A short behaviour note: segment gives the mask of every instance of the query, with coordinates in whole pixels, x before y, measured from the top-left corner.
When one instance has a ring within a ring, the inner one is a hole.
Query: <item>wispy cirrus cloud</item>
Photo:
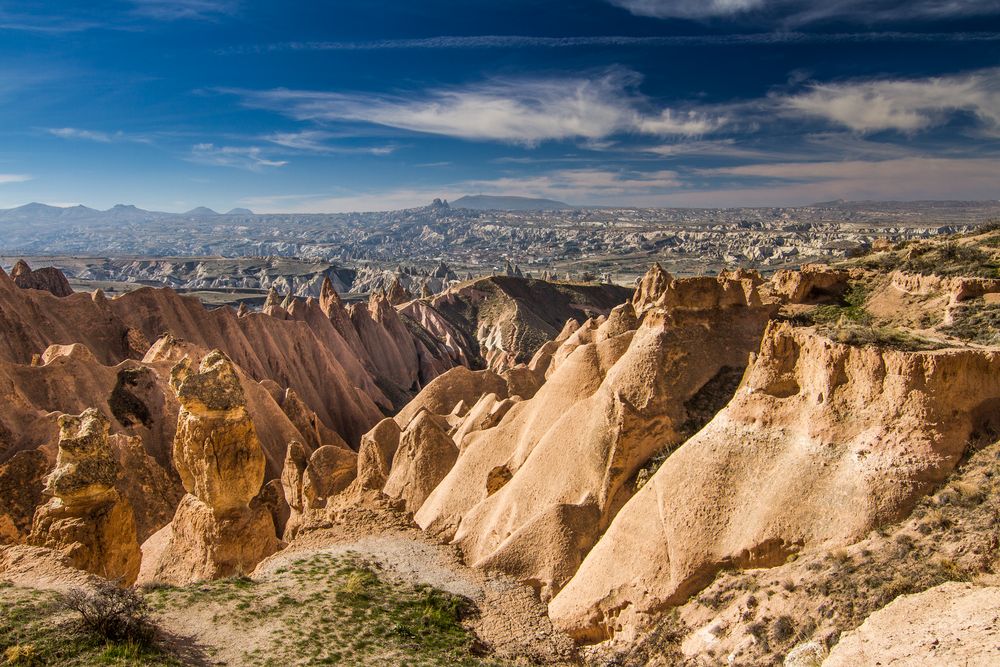
[[[947,158],[915,156],[882,160],[850,160],[757,164],[696,170],[700,177],[729,179],[728,185],[717,184],[710,190],[678,192],[672,198],[678,204],[715,200],[721,205],[779,205],[839,199],[854,200],[922,200],[947,199],[986,200],[1000,197],[996,174],[1000,172],[1000,158]]]
[[[929,20],[977,15],[995,15],[1000,13],[995,0],[607,0],[612,4],[623,8],[636,15],[663,18],[707,19],[720,18],[746,18],[767,19],[794,25],[835,18],[867,23],[881,21],[925,19]]]
[[[32,180],[32,176],[24,174],[8,174],[0,173],[0,185],[25,182]]]
[[[320,130],[305,130],[296,132],[277,132],[261,137],[266,141],[291,150],[321,154],[351,154],[380,156],[393,154],[399,147],[395,145],[357,146],[349,146],[331,145],[330,140],[338,138],[337,134]]]
[[[287,166],[288,162],[284,160],[276,160],[266,157],[263,150],[256,146],[217,146],[211,143],[200,143],[193,146],[187,159],[192,162],[213,166],[229,167],[256,171],[266,168],[274,168]]]
[[[125,0],[120,4],[109,7],[99,4],[93,6],[84,2],[74,7],[47,7],[43,2],[35,5],[26,3],[15,12],[0,7],[0,30],[55,34],[53,35],[99,30],[137,31],[142,29],[145,21],[171,22],[184,20],[201,21],[210,21],[237,14],[240,7],[240,0]]]
[[[416,132],[474,140],[489,140],[535,146],[542,141],[575,139],[597,141],[616,134],[698,135],[717,130],[726,123],[726,118],[692,108],[652,110],[653,104],[636,91],[640,78],[633,72],[617,69],[592,76],[553,78],[498,78],[462,87],[441,88],[401,95],[361,94],[281,89],[258,91],[234,90],[222,91],[239,95],[247,106],[270,109],[300,120],[320,122],[362,122]]]
[[[55,34],[62,34],[86,31],[97,28],[105,27],[105,23],[100,20],[83,16],[68,16],[61,13],[53,14],[22,12],[11,12],[0,9],[0,30]]]
[[[1000,67],[959,75],[914,79],[858,81],[838,83],[814,84],[805,92],[784,98],[781,102],[791,113],[823,119],[862,133],[890,130],[911,133],[944,123],[958,113],[964,112],[976,118],[987,133],[1000,135]]]
[[[212,20],[237,13],[240,6],[239,0],[129,0],[133,6],[133,13],[137,16],[160,21],[195,20]]]
[[[227,54],[310,51],[346,51],[496,49],[502,50],[521,49],[565,49],[595,47],[657,47],[783,45],[827,43],[910,42],[973,42],[1000,41],[1000,32],[963,32],[941,33],[887,31],[873,32],[827,33],[790,31],[764,31],[744,33],[703,35],[638,36],[616,35],[598,35],[571,37],[555,37],[512,35],[476,35],[358,41],[294,41],[221,48],[218,53]]]
[[[151,140],[147,137],[139,135],[128,134],[121,131],[110,132],[99,130],[94,130],[70,127],[64,127],[60,128],[45,128],[47,133],[63,139],[89,141],[101,143],[131,142],[136,143],[151,143]]]

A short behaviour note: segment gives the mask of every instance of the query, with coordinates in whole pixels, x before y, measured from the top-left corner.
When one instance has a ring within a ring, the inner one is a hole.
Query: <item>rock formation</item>
[[[358,458],[357,480],[362,489],[378,491],[382,490],[386,483],[391,470],[394,457],[399,445],[401,431],[396,420],[391,418],[386,418],[374,427],[369,433],[362,437]]]
[[[384,487],[384,493],[390,497],[403,500],[408,511],[415,512],[423,503],[429,494],[448,473],[458,456],[458,449],[443,427],[439,419],[425,409],[418,413],[401,433],[398,447],[392,459],[391,471]]]
[[[411,302],[402,311],[443,339],[447,338],[469,349],[476,349],[489,368],[499,372],[520,363],[528,363],[540,347],[557,336],[568,319],[582,320],[602,314],[607,315],[611,309],[629,298],[632,290],[612,285],[566,285],[506,276],[493,276],[450,288],[427,301],[422,300]],[[462,344],[462,339],[469,336],[474,331],[474,338]]]
[[[11,274],[11,278],[17,286],[23,289],[30,289],[43,290],[49,292],[57,297],[65,297],[74,293],[65,275],[59,270],[52,267],[44,267],[33,271],[25,261],[21,260],[14,265]]]
[[[328,499],[346,489],[357,476],[358,466],[358,455],[349,450],[331,446],[320,447],[309,455],[302,443],[293,441],[289,444],[281,479],[281,483],[290,513],[283,536],[286,541],[292,539],[298,532],[310,511],[326,507]]]
[[[945,477],[962,457],[971,433],[997,427],[996,407],[1000,402],[1000,352],[968,349],[931,352],[907,352],[837,345],[822,336],[784,324],[772,324],[761,346],[760,354],[733,400],[702,430],[670,456],[642,489],[624,506],[569,583],[550,604],[550,611],[556,623],[581,640],[596,641],[615,635],[634,636],[649,617],[690,597],[724,568],[770,566],[804,550],[835,547],[856,541],[870,530],[905,516],[917,499]]]
[[[0,544],[23,542],[30,530],[35,508],[42,503],[46,476],[49,470],[49,463],[44,453],[38,450],[18,452],[0,467]]]
[[[672,292],[699,294],[692,308],[643,307],[645,316],[639,328],[632,306],[619,307],[604,323],[581,327],[563,343],[571,348],[533,399],[514,404],[496,426],[464,437],[459,461],[415,516],[418,524],[459,543],[469,564],[502,571],[537,586],[547,599],[562,587],[635,488],[630,481],[654,453],[675,446],[691,433],[690,423],[709,418],[695,409],[705,392],[721,392],[706,402],[718,409],[730,397],[751,352],[757,348],[770,312],[739,281],[692,280],[665,282],[643,294],[656,303],[674,303]],[[655,266],[647,282],[653,284],[658,271]]]
[[[109,421],[96,410],[90,409],[78,416],[65,415],[59,418],[60,434],[55,468],[46,479],[45,491],[52,499],[36,511],[28,542],[33,545],[52,548],[65,554],[75,567],[111,579],[119,579],[126,585],[133,583],[137,576],[141,559],[132,507],[115,490],[118,474],[118,465],[108,441]]]
[[[965,583],[946,583],[921,593],[900,597],[868,618],[859,628],[844,635],[823,663],[823,667],[851,667],[859,665],[885,665],[914,666],[931,664],[948,665],[990,665],[1000,663],[1000,648],[997,623],[1000,618],[1000,587],[980,587]]]
[[[195,368],[189,359],[182,360],[171,372],[171,384],[181,405],[173,453],[175,466],[187,491],[168,527],[169,535],[161,554],[144,553],[144,558],[156,557],[155,578],[165,582],[179,584],[251,571],[258,562],[278,549],[276,532],[270,513],[260,502],[254,502],[264,480],[265,461],[255,427],[246,410],[246,398],[232,362],[220,351],[213,351]]]
[[[847,288],[851,273],[843,269],[837,269],[821,264],[802,265],[801,270],[779,270],[770,280],[771,292],[784,303],[798,304],[828,301],[840,296]]]

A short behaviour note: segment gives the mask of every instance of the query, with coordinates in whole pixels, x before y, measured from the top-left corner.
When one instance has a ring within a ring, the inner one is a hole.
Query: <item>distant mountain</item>
[[[0,220],[15,221],[33,221],[37,220],[50,221],[72,221],[99,215],[98,211],[83,206],[59,207],[34,202],[18,207],[0,211]]]
[[[571,209],[575,207],[565,203],[548,199],[511,196],[470,195],[459,198],[451,203],[452,208],[462,208],[478,210],[495,210],[518,211]]]
[[[226,213],[226,215],[254,215],[254,212],[252,210],[245,208],[233,208]]]
[[[217,216],[220,214],[215,211],[209,208],[200,206],[190,210],[182,215],[193,217],[202,217]]]

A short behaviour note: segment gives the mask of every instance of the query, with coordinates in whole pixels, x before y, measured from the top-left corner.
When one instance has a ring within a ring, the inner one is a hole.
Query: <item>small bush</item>
[[[784,643],[795,636],[795,627],[794,622],[790,616],[786,615],[782,615],[775,619],[771,628],[771,636],[775,643],[780,644]]]
[[[136,589],[120,587],[117,582],[106,581],[99,584],[91,591],[80,589],[74,589],[62,595],[59,601],[60,607],[78,614],[81,626],[86,631],[108,642],[147,646],[152,640],[155,630],[146,601]]]

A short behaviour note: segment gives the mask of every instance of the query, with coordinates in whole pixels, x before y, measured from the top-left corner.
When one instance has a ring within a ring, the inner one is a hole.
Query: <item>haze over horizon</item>
[[[256,212],[331,212],[398,209],[474,194],[547,198],[578,205],[710,207],[808,204],[825,200],[989,200],[1000,198],[1000,5],[983,0],[941,2],[761,0],[694,2],[687,0],[587,0],[490,3],[431,0],[422,3],[337,1],[289,10],[271,0],[101,0],[83,7],[67,2],[0,4],[0,128],[0,209],[38,202],[106,209],[120,202],[159,211],[248,208]]]

